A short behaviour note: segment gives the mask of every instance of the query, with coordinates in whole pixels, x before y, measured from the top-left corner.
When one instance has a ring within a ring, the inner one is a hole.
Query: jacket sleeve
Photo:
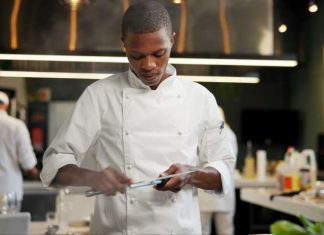
[[[79,98],[70,117],[63,123],[57,134],[43,156],[43,167],[40,176],[44,186],[49,186],[56,175],[59,168],[69,164],[81,165],[80,164],[84,158],[87,151],[96,141],[101,129],[101,120],[98,101],[89,87],[88,87]]]
[[[223,194],[227,194],[233,186],[233,174],[235,163],[235,158],[233,150],[230,145],[229,139],[224,128],[224,122],[221,118],[216,101],[212,94],[207,98],[206,105],[206,117],[203,129],[203,134],[200,142],[199,149],[199,154],[200,164],[204,167],[212,167],[218,170],[221,175],[222,187],[222,191],[217,193]],[[215,191],[211,190],[207,191],[210,192],[215,193]]]
[[[36,165],[37,161],[31,142],[29,132],[25,124],[21,121],[19,121],[19,125],[18,125],[16,130],[17,132],[17,148],[16,152],[20,166],[25,170],[29,170],[33,168]]]

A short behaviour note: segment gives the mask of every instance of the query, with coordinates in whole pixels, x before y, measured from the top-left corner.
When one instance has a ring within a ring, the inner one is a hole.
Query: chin
[[[162,79],[158,79],[153,81],[147,81],[143,79],[142,80],[142,81],[145,85],[150,86],[158,86],[160,84],[161,80]]]

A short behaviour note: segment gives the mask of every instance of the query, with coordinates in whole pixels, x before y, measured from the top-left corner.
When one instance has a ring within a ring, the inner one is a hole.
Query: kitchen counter
[[[35,194],[57,194],[57,192],[56,190],[47,188],[42,185],[42,182],[38,181],[24,181],[23,183],[24,195]]]
[[[70,224],[66,230],[62,230],[62,229],[57,232],[57,234],[65,234],[84,235],[88,235],[90,231],[90,230],[89,226],[85,226]],[[35,222],[31,222],[29,228],[29,234],[32,235],[36,235],[45,234],[47,229],[47,223],[43,221],[42,222],[36,221],[38,222],[33,221]]]
[[[277,185],[276,181],[274,177],[267,177],[267,178],[263,180],[253,179],[248,179],[244,178],[240,175],[235,175],[234,180],[235,188],[239,189],[244,188],[250,188],[269,187],[276,187]]]
[[[324,221],[324,203],[319,203],[314,201],[310,199],[306,200],[298,196],[289,197],[283,196],[275,196],[272,201],[270,199],[271,195],[280,193],[275,189],[270,189],[260,188],[256,189],[250,188],[241,189],[240,196],[241,200],[249,203],[261,206],[278,211],[293,215],[303,214],[307,218],[311,220],[318,221]]]

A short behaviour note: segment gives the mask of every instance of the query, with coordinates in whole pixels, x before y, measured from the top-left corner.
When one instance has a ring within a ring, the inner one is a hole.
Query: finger
[[[112,169],[111,173],[111,177],[115,180],[112,180],[112,183],[114,187],[114,190],[120,192],[120,193],[124,193],[126,191],[126,187],[132,182],[132,179],[131,179],[125,175],[125,174],[118,170],[114,169]]]
[[[181,191],[181,187],[180,189],[176,189],[170,190],[174,193],[179,193],[177,192]]]
[[[166,171],[165,171],[158,176],[161,177],[177,173],[179,173],[179,169],[176,164],[171,165]]]
[[[128,188],[124,185],[122,185],[122,186],[119,191],[119,192],[124,194],[126,192],[126,188]]]
[[[114,172],[116,176],[117,177],[119,182],[123,184],[130,184],[134,181],[132,179],[127,176],[122,172],[118,170],[114,169]]]
[[[115,191],[119,191],[123,190],[121,189],[124,185],[120,183],[118,178],[114,170],[112,169],[108,170],[105,170],[104,173],[106,177],[106,186],[108,191],[114,191],[115,194],[117,192]]]

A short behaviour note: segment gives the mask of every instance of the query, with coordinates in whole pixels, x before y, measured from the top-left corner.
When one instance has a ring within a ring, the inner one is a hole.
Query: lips
[[[157,76],[156,74],[144,74],[146,75],[141,75],[142,78],[148,81],[150,81],[154,80]]]

